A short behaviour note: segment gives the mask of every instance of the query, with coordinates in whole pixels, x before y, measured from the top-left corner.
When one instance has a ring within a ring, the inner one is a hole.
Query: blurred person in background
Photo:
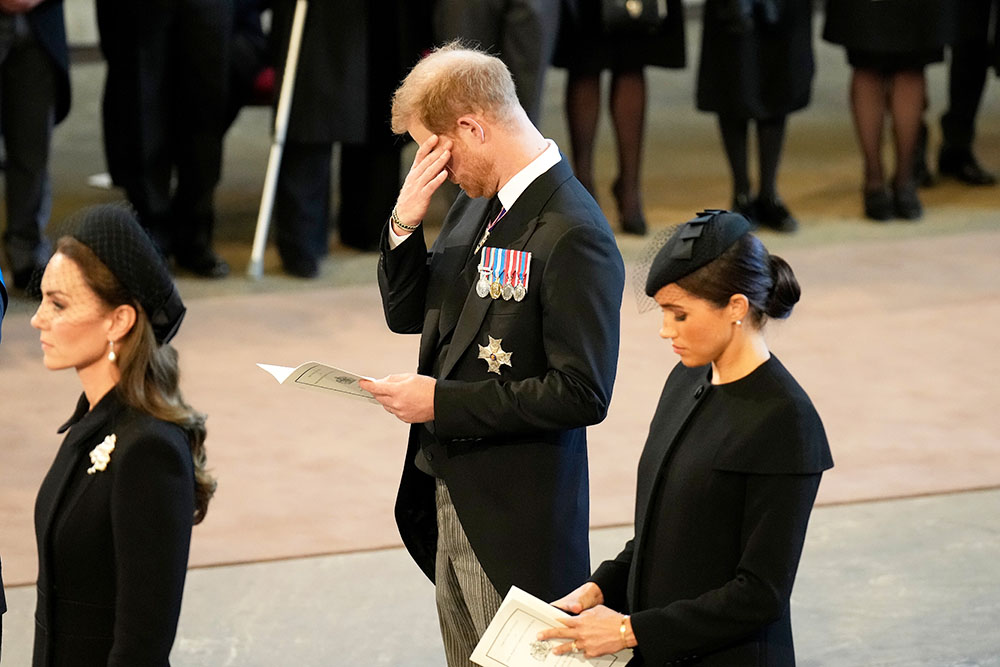
[[[343,244],[363,250],[377,250],[382,222],[376,223],[393,204],[400,184],[402,142],[391,133],[386,107],[395,86],[429,41],[429,0],[402,0],[373,4],[360,0],[344,0],[338,3],[310,2],[304,28],[286,138],[276,191],[274,214],[276,244],[285,272],[295,277],[314,278],[319,274],[319,262],[328,254],[331,204],[331,163],[334,143],[340,143],[338,230]],[[272,35],[279,64],[277,82],[282,80],[295,4],[294,0],[273,0]]]
[[[601,74],[605,69],[611,72],[609,107],[617,147],[618,173],[612,187],[622,231],[642,236],[647,229],[641,190],[641,172],[646,110],[646,89],[645,66],[683,68],[686,63],[686,54],[683,4],[678,0],[669,0],[666,18],[655,32],[647,33],[612,33],[603,25],[600,0],[578,0],[576,11],[564,11],[554,65],[568,69],[565,97],[565,110],[570,136],[573,165],[576,176],[592,195],[597,196],[594,179],[594,149],[601,106]]]
[[[52,192],[48,167],[53,127],[66,117],[70,108],[69,55],[64,22],[63,0],[0,0],[0,128],[5,150],[6,227],[3,236],[4,251],[11,271],[10,279],[13,287],[20,290],[27,288],[34,274],[45,266],[51,249],[43,233],[51,212]]]
[[[229,274],[229,265],[214,251],[215,189],[221,175],[223,135],[228,94],[230,47],[233,32],[234,0],[161,0],[141,2],[134,0],[96,0],[100,45],[108,67],[102,108],[106,162],[113,182],[123,188],[144,227],[149,231],[163,256],[176,262],[176,266],[204,278],[220,278]]]
[[[850,105],[864,164],[862,201],[865,216],[879,222],[892,219],[917,220],[923,216],[923,207],[918,197],[914,168],[917,162],[923,112],[926,101],[925,66],[944,60],[944,47],[953,37],[953,17],[946,0],[920,0],[872,2],[868,0],[827,0],[823,36],[827,41],[844,46],[852,72],[850,87]],[[896,172],[887,179],[882,158],[883,129],[887,115],[891,118]]]
[[[807,107],[811,98],[811,87],[815,69],[812,42],[812,22],[813,4],[811,0],[706,0],[703,13],[703,34],[697,84],[697,109],[717,114],[719,127],[732,178],[732,209],[744,215],[753,223],[782,232],[794,232],[799,225],[778,194],[777,177],[783,150],[788,115]],[[752,121],[756,129],[759,177],[755,196],[748,173],[748,129]]]
[[[997,184],[996,176],[981,165],[973,152],[976,119],[985,89],[988,71],[991,66],[1000,77],[1000,0],[957,0],[950,10],[956,13],[956,36],[950,48],[948,87],[948,108],[941,118],[942,142],[938,155],[938,173],[953,178],[962,183],[975,186],[987,186]]]

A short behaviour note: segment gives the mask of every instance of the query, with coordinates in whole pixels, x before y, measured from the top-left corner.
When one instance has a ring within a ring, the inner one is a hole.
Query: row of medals
[[[515,286],[495,280],[491,283],[485,274],[481,273],[478,281],[476,285],[476,290],[477,294],[480,298],[484,298],[488,295],[494,299],[502,298],[509,301],[512,298],[518,302],[522,301],[526,294],[526,288],[520,283]]]

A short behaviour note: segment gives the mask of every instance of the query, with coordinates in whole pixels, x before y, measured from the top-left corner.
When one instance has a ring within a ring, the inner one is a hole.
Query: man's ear
[[[485,130],[482,124],[476,118],[471,115],[463,115],[457,121],[457,125],[459,129],[459,133],[467,132],[472,134],[475,139],[483,143],[486,141]]]

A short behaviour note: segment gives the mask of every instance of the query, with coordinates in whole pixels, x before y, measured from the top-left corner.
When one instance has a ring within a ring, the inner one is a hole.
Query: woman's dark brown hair
[[[195,506],[192,523],[197,524],[203,520],[216,487],[216,481],[206,468],[205,436],[205,415],[195,410],[185,402],[179,388],[178,353],[168,344],[157,344],[148,316],[136,298],[126,290],[103,262],[84,244],[71,237],[64,237],[59,240],[56,250],[76,263],[80,268],[88,285],[110,309],[122,305],[132,306],[137,312],[136,323],[120,341],[120,347],[116,350],[117,362],[121,377],[116,387],[119,396],[124,403],[155,418],[179,425],[188,437],[195,470]]]

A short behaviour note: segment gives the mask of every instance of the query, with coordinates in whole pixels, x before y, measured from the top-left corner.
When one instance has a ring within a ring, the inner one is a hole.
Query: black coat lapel
[[[90,479],[79,485],[71,497],[63,498],[71,479],[85,470],[89,465],[88,453],[93,447],[87,447],[87,443],[95,440],[101,428],[107,428],[119,404],[113,396],[109,395],[99,402],[93,413],[84,413],[80,417],[80,410],[87,408],[86,398],[82,396],[76,414],[60,431],[70,428],[69,432],[62,443],[50,470],[53,478],[45,482],[48,492],[47,506],[45,515],[39,517],[40,534],[38,542],[46,546],[56,513],[62,508],[70,507],[89,484]]]

